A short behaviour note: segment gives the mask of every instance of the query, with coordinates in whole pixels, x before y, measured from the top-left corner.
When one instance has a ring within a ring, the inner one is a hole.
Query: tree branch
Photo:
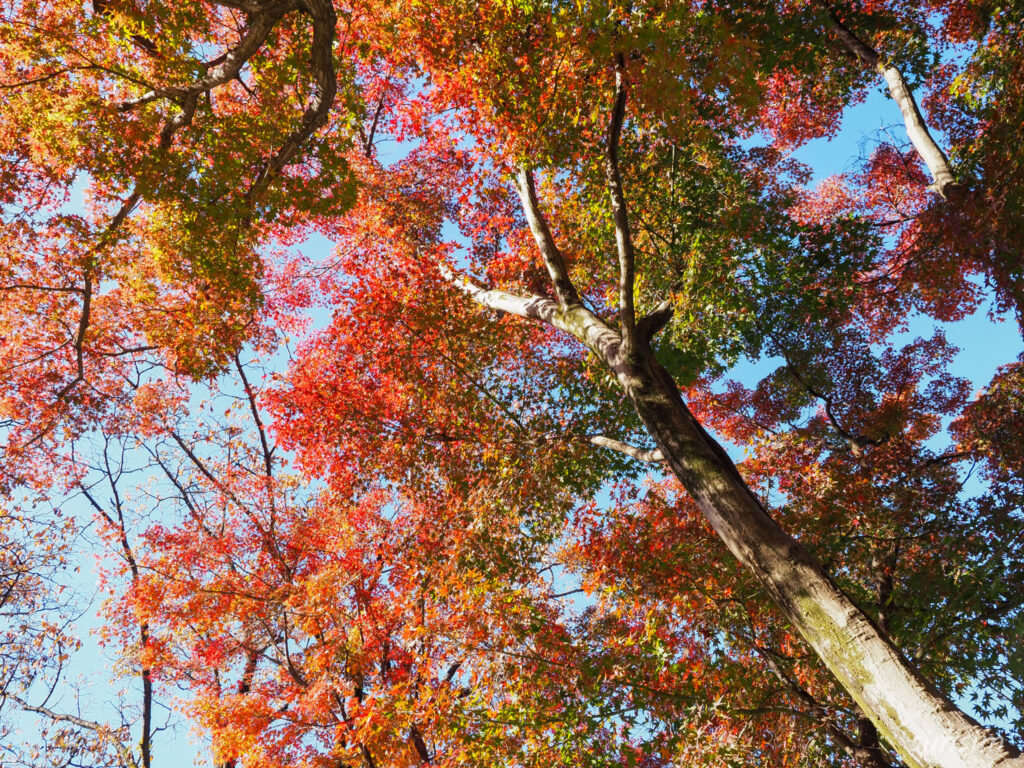
[[[77,331],[73,345],[75,357],[76,376],[57,393],[56,401],[63,400],[85,377],[85,366],[84,353],[86,337],[90,322],[90,315],[93,292],[93,285],[91,264],[87,264],[83,274],[82,307]]]
[[[443,264],[439,268],[443,277],[463,293],[482,306],[526,318],[538,320],[574,336],[606,362],[618,359],[621,342],[620,336],[592,312],[579,303],[574,306],[561,306],[554,300],[534,295],[523,297],[498,289],[486,289],[476,284],[464,275],[458,275]]]
[[[621,453],[642,462],[649,463],[660,463],[664,461],[664,457],[660,449],[648,450],[644,450],[619,440],[602,435],[593,435],[588,438],[589,442],[594,445]]]
[[[648,344],[653,338],[671,319],[674,312],[674,308],[671,299],[660,302],[657,307],[648,314],[637,321],[636,326],[637,339]]]
[[[125,766],[138,767],[138,762],[133,752],[118,739],[113,736],[113,729],[107,725],[70,714],[61,713],[44,706],[35,706],[15,695],[7,692],[0,694],[0,698],[12,701],[25,711],[43,716],[56,723],[66,723],[95,733],[98,737],[109,739],[113,742],[114,747]]]
[[[605,173],[610,195],[619,265],[619,316],[624,348],[627,354],[637,346],[636,322],[634,302],[635,256],[618,160],[618,149],[625,112],[627,94],[625,86],[625,57],[621,52],[615,56],[615,97],[609,129],[605,158]]]
[[[244,65],[261,47],[280,19],[289,12],[298,8],[297,0],[284,0],[260,8],[258,12],[249,11],[248,28],[237,45],[224,54],[221,62],[213,68],[203,77],[186,86],[159,89],[155,89],[135,99],[123,102],[117,106],[120,110],[127,110],[163,98],[173,98],[181,102],[229,82],[236,78]]]
[[[902,114],[909,139],[931,174],[934,181],[930,188],[945,199],[955,199],[964,193],[964,187],[957,182],[946,155],[932,136],[923,117],[912,91],[901,71],[846,27],[826,0],[814,0],[816,4],[827,13],[832,30],[848,49],[866,66],[879,72],[885,78],[890,94],[899,107]]]
[[[299,126],[285,141],[265,166],[247,194],[248,199],[253,198],[272,181],[312,135],[326,124],[337,93],[337,81],[334,66],[334,40],[337,23],[337,15],[330,0],[303,0],[298,7],[312,18],[313,28],[310,57],[310,64],[316,83],[317,95],[304,113]]]
[[[259,436],[266,477],[270,480],[273,476],[273,457],[274,449],[270,447],[263,422],[258,409],[255,393],[244,371],[239,355],[235,354],[233,358],[245,392],[250,411]]]
[[[466,276],[457,274],[444,265],[440,265],[441,275],[459,290],[480,305],[506,313],[530,319],[539,320],[553,326],[560,309],[559,304],[551,299],[535,295],[521,296],[498,289],[486,289],[474,283]]]
[[[364,155],[368,158],[373,157],[374,143],[374,139],[385,104],[385,97],[383,94],[379,99],[372,118],[368,131],[364,130],[362,124],[358,125],[357,129],[364,151]]]
[[[409,732],[409,736],[412,743],[422,764],[428,764],[432,763],[431,755],[421,732],[415,723],[410,726]]]
[[[868,768],[892,768],[892,764],[885,756],[877,742],[865,746],[854,741],[834,720],[827,711],[826,707],[787,674],[774,657],[774,653],[769,649],[753,644],[753,648],[765,661],[777,679],[811,710],[807,715],[821,723],[844,751]]]
[[[132,42],[139,48],[154,58],[160,59],[160,55],[157,47],[153,41],[139,34],[133,34],[131,37]],[[92,4],[94,12],[98,15],[103,17],[110,18],[112,14],[109,8],[110,3],[109,0],[93,0]]]
[[[558,302],[562,307],[573,307],[581,305],[579,296],[571,281],[562,255],[555,243],[549,227],[540,210],[532,171],[523,166],[515,180],[515,184],[529,225],[549,273]]]

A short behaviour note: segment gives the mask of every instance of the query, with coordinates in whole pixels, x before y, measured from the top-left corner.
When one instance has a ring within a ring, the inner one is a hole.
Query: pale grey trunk
[[[771,519],[720,445],[703,429],[684,403],[671,377],[647,349],[638,355],[638,361],[609,360],[630,400],[671,468],[728,548],[756,577],[791,622],[887,740],[911,767],[976,768],[1023,766],[1024,760],[996,736],[960,711],[932,685],[926,681],[862,611],[832,582],[809,552]]]
[[[813,0],[828,14],[830,26],[849,51],[856,55],[864,64],[880,73],[886,81],[889,92],[901,111],[908,136],[915,150],[927,167],[934,181],[931,188],[944,198],[957,198],[963,195],[965,187],[957,182],[945,153],[932,136],[922,115],[912,90],[901,72],[892,62],[885,59],[873,48],[853,33],[841,20],[827,0]]]
[[[962,190],[953,174],[946,155],[931,135],[909,86],[899,69],[890,64],[878,64],[877,68],[887,82],[890,94],[901,110],[909,139],[931,174],[934,181],[932,188],[945,199],[955,196]]]

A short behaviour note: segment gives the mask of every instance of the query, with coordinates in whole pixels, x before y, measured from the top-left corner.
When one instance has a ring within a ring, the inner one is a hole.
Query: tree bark
[[[961,711],[918,672],[871,619],[838,588],[807,549],[772,520],[723,448],[711,437],[686,406],[673,378],[656,359],[648,341],[663,321],[649,322],[651,315],[636,322],[644,331],[627,348],[618,332],[579,303],[567,305],[539,296],[520,297],[498,289],[484,289],[442,267],[442,274],[458,289],[482,306],[547,323],[576,337],[611,369],[667,463],[732,554],[749,569],[793,625],[887,741],[912,768],[1024,768],[1021,753]]]
[[[672,377],[657,360],[648,342],[671,316],[670,305],[661,305],[646,317],[623,323],[619,332],[583,305],[538,203],[531,169],[522,167],[516,183],[527,220],[550,276],[556,298],[520,296],[498,289],[485,289],[441,266],[441,273],[453,286],[484,307],[544,322],[577,338],[613,371],[666,462],[731,552],[755,577],[852,698],[911,768],[1024,768],[1019,752],[962,712],[912,666],[876,624],[835,585],[809,551],[771,519],[722,447],[706,431],[687,408]],[[629,245],[624,203],[615,219],[617,243]],[[624,278],[632,275],[631,248],[618,248]],[[623,199],[615,163],[608,165],[612,196]],[[617,80],[616,109],[620,106],[622,82]],[[615,157],[615,141],[609,141],[608,157]]]
[[[844,23],[826,0],[814,0],[816,4],[828,14],[831,28],[844,45],[867,67],[880,73],[885,80],[890,94],[900,109],[909,139],[932,176],[934,182],[931,188],[945,199],[957,199],[964,194],[964,187],[957,182],[945,153],[931,135],[911,88],[900,70],[892,62],[885,59],[873,48],[853,33]]]
[[[845,689],[912,768],[942,768],[1021,767],[1024,763],[1018,753],[953,705],[938,689],[928,682],[855,604],[833,583],[810,553],[772,520],[746,484],[723,448],[707,433],[686,406],[672,378],[647,347],[632,360],[605,358],[672,470],[731,552],[750,570]]]

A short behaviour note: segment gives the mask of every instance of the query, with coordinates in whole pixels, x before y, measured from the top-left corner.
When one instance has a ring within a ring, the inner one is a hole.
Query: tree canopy
[[[40,718],[40,744],[0,744],[10,764],[151,767],[179,718],[199,731],[217,768],[363,766],[1020,766],[1024,727],[1024,361],[1009,355],[980,394],[954,368],[956,350],[938,326],[984,311],[1024,321],[1024,5],[1016,0],[613,0],[608,2],[239,0],[16,0],[0,5],[0,492],[0,718]],[[127,684],[94,708],[77,698],[67,667],[76,647],[72,569],[87,550],[97,555],[104,597],[100,635]],[[838,174],[819,180],[794,154],[812,140],[835,136],[844,117],[870,97],[891,124]],[[735,379],[741,361],[758,361],[759,375]]]

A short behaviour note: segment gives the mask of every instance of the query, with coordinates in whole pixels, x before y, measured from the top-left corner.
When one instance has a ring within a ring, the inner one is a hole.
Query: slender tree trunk
[[[143,768],[151,768],[152,760],[152,718],[153,688],[151,670],[148,666],[142,669],[141,677],[143,684],[143,709],[141,729],[140,749]]]
[[[671,468],[728,548],[754,575],[851,696],[911,767],[973,768],[1024,765],[1018,753],[958,709],[914,668],[870,619],[832,581],[809,552],[774,522],[747,486],[723,448],[706,432],[684,403],[674,381],[648,348],[639,352],[634,361],[608,360],[624,389]]]
[[[880,73],[885,80],[890,94],[900,109],[909,139],[911,143],[935,180],[932,187],[942,198],[955,199],[962,197],[966,189],[957,182],[945,153],[932,136],[921,112],[912,90],[900,69],[855,34],[842,21],[829,2],[825,0],[814,0],[815,4],[828,14],[830,27],[848,50],[858,57],[864,65]]]

